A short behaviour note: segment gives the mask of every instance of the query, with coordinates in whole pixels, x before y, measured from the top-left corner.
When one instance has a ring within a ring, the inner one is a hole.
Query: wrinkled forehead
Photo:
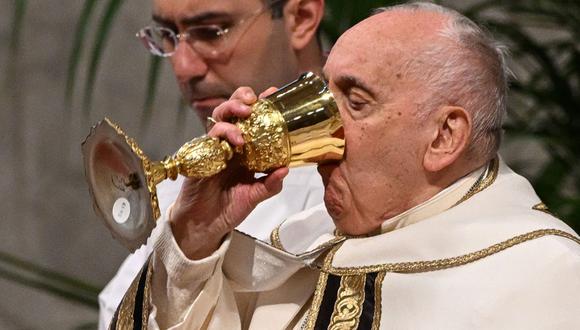
[[[388,78],[391,74],[399,74],[405,70],[405,65],[415,58],[431,45],[441,42],[439,31],[447,19],[438,14],[409,12],[405,11],[392,11],[383,13],[367,18],[344,33],[339,39],[329,55],[327,66],[328,70],[356,67],[358,71],[378,79]]]
[[[393,67],[400,64],[401,55],[400,46],[396,40],[389,40],[380,30],[370,25],[365,24],[363,25],[359,24],[345,32],[336,43],[330,53],[325,68],[325,72],[331,80],[333,74],[348,75],[364,75],[369,82],[373,84],[379,85],[382,78],[389,74]]]
[[[160,17],[166,20],[170,20],[176,23],[186,18],[215,13],[234,16],[248,12],[254,11],[264,4],[264,0],[153,0],[153,16]]]

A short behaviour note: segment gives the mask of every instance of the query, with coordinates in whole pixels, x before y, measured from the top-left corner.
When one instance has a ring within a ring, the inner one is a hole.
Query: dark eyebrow
[[[163,26],[168,27],[175,27],[175,23],[172,20],[166,19],[158,15],[153,14],[152,16],[152,20],[157,23]]]
[[[215,11],[206,12],[196,15],[180,19],[179,23],[185,26],[199,25],[212,20],[218,19],[229,18],[233,15],[229,14],[231,13]],[[152,17],[153,21],[154,21],[162,25],[169,26],[176,26],[175,22],[169,19],[154,14]]]
[[[335,84],[340,88],[344,90],[354,87],[360,88],[369,93],[371,97],[375,98],[375,93],[373,88],[372,88],[360,79],[354,76],[350,75],[340,75],[335,79]]]

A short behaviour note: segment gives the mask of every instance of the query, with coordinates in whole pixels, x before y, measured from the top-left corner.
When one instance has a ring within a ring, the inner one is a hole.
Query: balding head
[[[457,105],[467,110],[473,116],[473,132],[467,156],[481,160],[487,160],[495,156],[500,145],[502,121],[507,107],[507,81],[510,74],[505,62],[505,50],[486,32],[466,17],[455,11],[432,3],[416,2],[376,10],[375,16],[386,20],[406,18],[416,20],[418,29],[432,21],[439,21],[439,26],[432,25],[433,30],[429,31],[430,38],[419,40],[423,45],[422,49],[408,61],[409,72],[424,81],[427,92],[423,101],[423,118],[438,107],[446,105]]]
[[[344,159],[338,164],[319,167],[326,186],[325,201],[328,210],[340,230],[353,235],[368,233],[387,219],[427,200],[462,177],[484,164],[497,150],[502,115],[505,107],[505,81],[502,58],[485,35],[473,23],[451,11],[430,5],[416,4],[388,9],[366,19],[344,33],[334,46],[325,66],[325,73],[337,101],[343,122],[346,149]]]

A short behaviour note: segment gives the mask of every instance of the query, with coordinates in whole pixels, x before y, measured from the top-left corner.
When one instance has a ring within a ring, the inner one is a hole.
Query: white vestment
[[[291,169],[289,174],[284,181],[284,187],[281,193],[259,205],[237,229],[260,240],[267,240],[273,229],[289,216],[309,208],[320,203],[324,192],[320,177],[316,171],[316,167],[311,166]],[[158,224],[148,241],[148,243],[127,257],[113,278],[99,295],[99,329],[106,329],[123,296],[136,276],[139,272],[148,258],[159,235],[162,226]],[[174,202],[180,190],[184,177],[180,176],[176,181],[167,180],[157,185],[157,193],[159,201],[161,214],[164,215],[169,206]],[[165,220],[165,216],[158,221],[162,224]]]
[[[313,208],[288,219],[272,235],[272,246],[238,233],[229,236],[215,253],[206,259],[195,261],[186,259],[175,242],[168,224],[164,224],[147,272],[148,285],[141,286],[142,306],[147,312],[134,318],[135,322],[145,322],[148,329],[159,329],[159,323],[174,329],[487,329],[574,329],[580,327],[580,239],[568,226],[548,213],[528,182],[501,163],[494,163],[463,178],[428,201],[385,222],[381,232],[374,236],[354,238],[335,237],[332,221],[322,206]],[[136,295],[128,294],[121,305],[117,326],[130,324]]]

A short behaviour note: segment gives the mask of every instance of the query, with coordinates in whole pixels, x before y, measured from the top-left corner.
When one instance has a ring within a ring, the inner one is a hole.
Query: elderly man
[[[250,86],[258,91],[273,86],[280,86],[306,71],[320,72],[324,60],[320,44],[317,39],[317,31],[324,11],[324,0],[155,0],[153,14],[154,25],[143,28],[138,34],[144,44],[154,55],[166,57],[170,60],[181,91],[203,123],[211,115],[214,108],[225,100],[240,86]],[[282,193],[257,207],[239,229],[259,239],[267,240],[272,229],[288,216],[322,202],[323,189],[321,180],[314,168],[294,169],[289,176]],[[125,291],[146,260],[152,249],[151,242],[126,260],[115,277],[100,295],[100,329],[106,328]],[[175,199],[183,181],[183,177],[179,177],[177,182],[167,181],[157,186],[162,214]],[[153,242],[158,234],[157,229],[153,235]]]
[[[247,180],[247,175],[232,169],[202,183],[187,180],[183,188],[196,191],[195,198],[182,194],[168,215],[152,258],[126,295],[118,311],[114,326],[183,329],[492,329],[572,329],[580,325],[580,312],[577,302],[580,291],[580,239],[569,227],[549,214],[527,181],[513,172],[496,156],[506,98],[506,69],[501,53],[478,27],[460,14],[432,4],[416,3],[383,10],[347,31],[333,48],[324,70],[343,120],[346,149],[343,161],[318,167],[325,185],[325,207],[316,207],[291,217],[272,233],[273,247],[232,231],[258,203],[280,191],[287,169],[279,169],[259,180]],[[213,112],[218,123],[209,133],[239,146],[240,130],[225,119],[250,115],[247,106],[256,98],[244,87]]]

